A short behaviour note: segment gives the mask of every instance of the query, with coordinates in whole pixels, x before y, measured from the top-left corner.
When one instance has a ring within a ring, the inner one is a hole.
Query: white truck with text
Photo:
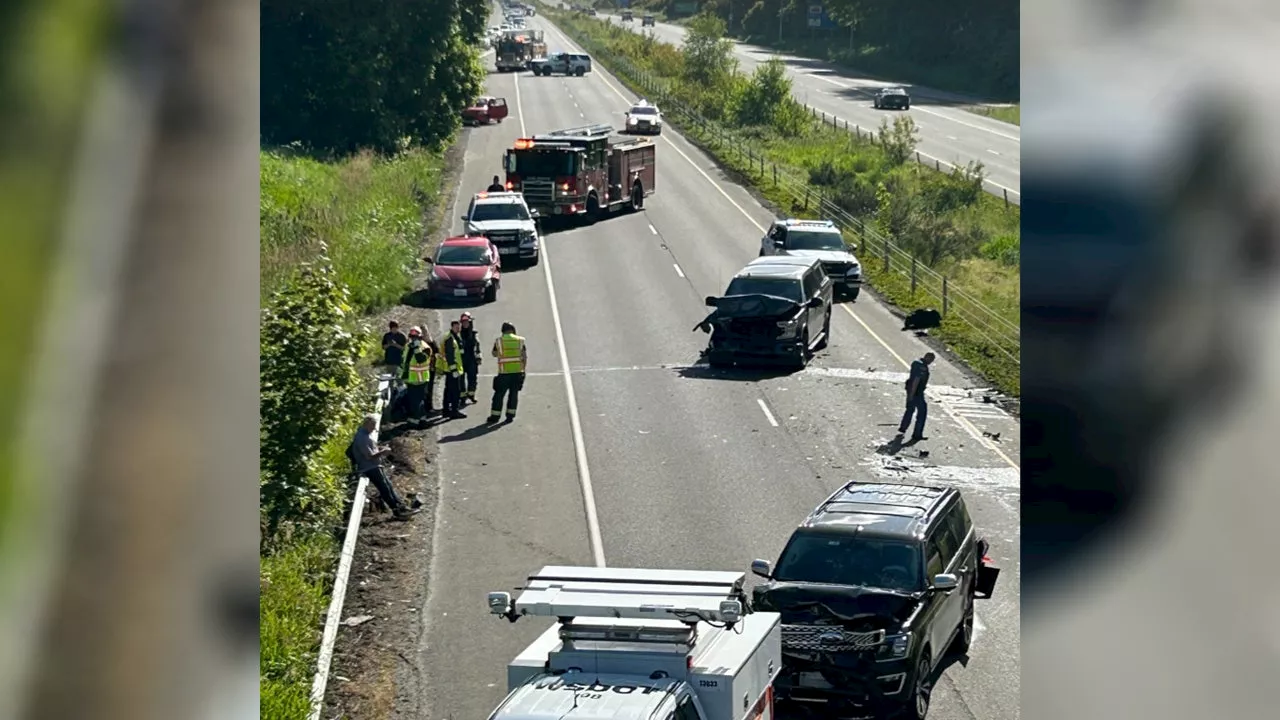
[[[529,578],[517,599],[502,591],[488,594],[489,611],[513,622],[526,616],[554,618],[558,621],[507,665],[508,694],[490,716],[490,720],[524,720],[571,715],[574,720],[609,720],[613,718],[652,718],[656,720],[774,720],[772,684],[781,667],[781,627],[778,613],[751,613],[744,589],[745,573],[701,571],[548,566]]]

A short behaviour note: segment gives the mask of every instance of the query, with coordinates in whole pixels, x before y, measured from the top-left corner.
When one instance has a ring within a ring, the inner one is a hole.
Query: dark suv
[[[752,572],[768,580],[753,590],[754,609],[782,613],[783,669],[774,686],[780,699],[825,703],[837,715],[873,713],[898,714],[917,720],[926,717],[935,671],[948,651],[967,653],[973,632],[975,596],[990,597],[1000,570],[987,564],[987,541],[978,537],[960,491],[951,488],[852,482],[841,488],[813,511],[791,536],[774,569],[764,559],[752,562]]]
[[[711,333],[709,344],[703,355],[713,367],[726,367],[738,362],[782,363],[803,368],[815,351],[828,345],[834,291],[832,282],[824,270],[820,259],[811,257],[767,256],[757,258],[736,274],[722,297],[706,297],[706,304],[716,309],[693,329]]]

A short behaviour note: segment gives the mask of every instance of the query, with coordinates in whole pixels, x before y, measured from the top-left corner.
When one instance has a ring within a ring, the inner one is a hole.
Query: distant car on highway
[[[872,103],[875,109],[893,109],[906,110],[910,108],[910,97],[905,89],[898,87],[890,87],[888,88],[883,88],[877,92]]]
[[[654,27],[656,22],[654,14],[647,14],[642,17],[642,27]]]
[[[785,256],[815,258],[819,260],[835,285],[837,292],[852,300],[857,300],[862,283],[862,268],[851,250],[856,249],[847,244],[839,228],[831,220],[776,219],[761,240],[760,256]]]
[[[629,10],[624,10],[621,14],[621,22],[634,22],[634,15],[633,11]]]
[[[431,299],[439,301],[454,300],[482,300],[487,303],[496,301],[501,279],[501,264],[498,248],[485,236],[461,236],[445,239],[430,260],[433,267],[428,279],[428,292]]]
[[[773,256],[757,258],[736,274],[721,297],[706,297],[706,305],[716,309],[694,328],[711,334],[704,356],[712,367],[728,367],[738,363],[790,365],[802,370],[815,352],[828,345],[833,301],[833,284],[816,257]]]
[[[629,134],[661,134],[663,121],[659,108],[642,98],[640,101],[631,107],[626,116],[626,127],[625,131]]]

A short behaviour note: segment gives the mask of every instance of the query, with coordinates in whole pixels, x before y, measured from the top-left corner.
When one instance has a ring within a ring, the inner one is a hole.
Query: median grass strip
[[[1006,106],[999,105],[979,106],[974,106],[967,108],[972,112],[990,117],[1005,122],[1020,126],[1020,103]]]
[[[350,380],[352,343],[373,351],[361,328],[363,316],[397,303],[410,288],[431,222],[439,216],[445,164],[441,153],[412,149],[387,158],[365,152],[337,160],[319,159],[290,148],[261,151],[261,279],[264,313],[264,396],[297,422],[264,423],[262,584],[261,605],[260,715],[267,720],[293,720],[306,717],[318,649],[340,547],[343,512],[347,509],[345,448],[359,412],[366,411],[368,390],[360,379]],[[292,361],[288,346],[302,343],[329,364],[312,363],[324,376],[323,398],[280,370]],[[301,447],[295,469],[281,465],[293,447]]]
[[[791,99],[790,84],[781,68],[766,64],[750,78],[731,73],[708,82],[706,68],[717,65],[715,37],[689,40],[686,52],[601,21],[550,10],[553,20],[633,91],[660,104],[668,121],[742,179],[786,216],[833,218],[856,244],[871,286],[888,301],[907,311],[926,306],[946,310],[946,321],[933,335],[1004,393],[1017,396],[1019,386],[1019,208],[984,191],[978,167],[941,172],[910,162],[917,132],[908,119],[877,129],[849,127],[828,117],[815,116]]]

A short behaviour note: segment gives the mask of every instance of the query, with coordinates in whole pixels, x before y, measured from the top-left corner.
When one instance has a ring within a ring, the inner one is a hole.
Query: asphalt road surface
[[[891,86],[905,87],[911,95],[912,107],[907,111],[920,129],[918,148],[922,162],[945,170],[975,161],[985,166],[987,191],[1020,205],[1020,127],[966,111],[959,106],[980,104],[981,100],[929,88],[860,77],[822,61],[779,53],[772,49],[734,42],[734,54],[742,71],[750,73],[760,64],[772,58],[781,59],[786,65],[796,99],[828,115],[865,129],[877,129],[884,118],[891,118],[904,113],[893,110],[877,110],[872,105],[873,93],[880,88]],[[653,33],[660,41],[678,46],[682,45],[686,29],[678,25],[659,23],[650,28],[641,28],[639,16],[633,23],[621,23],[620,16],[600,16],[637,32]],[[549,50],[556,44],[549,42]]]
[[[487,351],[503,321],[512,321],[529,342],[530,372],[515,424],[485,426],[493,360],[482,366],[481,405],[440,428],[441,497],[420,661],[427,670],[426,704],[435,718],[485,717],[505,695],[505,664],[550,624],[529,618],[513,625],[486,614],[485,593],[512,589],[546,563],[745,570],[754,557],[775,559],[793,527],[823,498],[848,479],[951,483],[962,488],[1003,572],[996,598],[978,603],[978,632],[971,658],[948,668],[934,695],[935,720],[1010,720],[1019,714],[1019,612],[1018,429],[1015,420],[964,394],[965,377],[941,358],[934,366],[927,459],[879,454],[900,416],[905,363],[927,349],[869,296],[835,310],[832,342],[807,371],[768,379],[718,377],[694,364],[707,336],[690,329],[707,314],[701,299],[721,292],[730,276],[755,255],[769,214],[684,140],[669,132],[658,138],[658,186],[643,212],[618,215],[592,226],[548,234],[540,266],[507,272],[496,303],[472,309]],[[507,98],[512,115],[500,124],[469,130],[459,209],[499,171],[502,153],[519,136],[594,122],[617,123],[632,99],[616,80],[598,70],[582,79],[491,73],[487,93]],[[540,18],[552,44],[573,45]]]

